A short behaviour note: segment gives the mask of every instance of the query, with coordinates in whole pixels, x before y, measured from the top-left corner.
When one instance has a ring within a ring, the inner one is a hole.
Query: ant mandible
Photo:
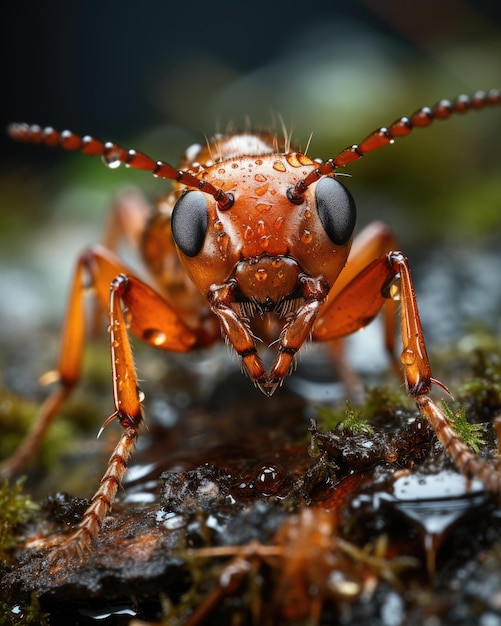
[[[336,178],[338,169],[409,133],[455,114],[501,104],[500,89],[441,101],[373,132],[359,144],[351,146],[324,162],[290,149],[288,142],[268,133],[240,133],[218,136],[203,147],[194,145],[186,151],[179,169],[134,150],[126,150],[117,144],[33,125],[13,124],[7,129],[12,138],[101,156],[109,166],[120,164],[152,172],[154,176],[175,181],[171,193],[159,202],[153,214],[143,201],[123,202],[115,210],[114,223],[103,246],[90,247],[79,256],[73,280],[57,369],[58,385],[42,406],[35,426],[15,454],[2,465],[1,472],[8,477],[23,469],[35,453],[53,417],[79,379],[84,342],[84,294],[90,283],[103,308],[108,310],[114,410],[103,426],[116,418],[124,429],[99,487],[75,532],[64,543],[79,553],[88,547],[110,510],[134,446],[143,417],[140,392],[129,340],[129,332],[158,349],[184,352],[209,346],[223,338],[234,348],[251,380],[269,397],[292,368],[295,356],[305,342],[337,340],[366,326],[381,309],[385,309],[386,347],[393,354],[397,299],[400,303],[402,350],[400,359],[407,390],[464,476],[480,478],[488,490],[501,492],[501,473],[474,455],[460,440],[439,408],[428,395],[433,383],[446,387],[432,377],[407,259],[397,250],[393,233],[379,222],[369,226],[353,241],[357,209],[349,192]],[[134,242],[141,252],[154,280],[154,289],[133,275],[114,253],[119,239],[125,237]],[[267,371],[256,348],[256,338],[278,345],[271,367]]]

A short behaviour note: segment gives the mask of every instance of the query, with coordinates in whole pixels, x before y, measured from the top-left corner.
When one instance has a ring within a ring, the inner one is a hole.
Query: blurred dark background
[[[64,2],[59,0],[49,3],[6,3],[2,11],[4,84],[1,113],[8,119],[26,119],[93,130],[96,134],[130,135],[159,124],[174,123],[199,131],[211,132],[216,122],[242,122],[245,115],[258,116],[258,121],[268,123],[271,109],[311,132],[338,132],[339,124],[359,129],[358,114],[366,108],[392,115],[399,105],[420,96],[426,100],[459,90],[469,91],[501,78],[500,8],[499,3],[462,0],[423,1],[402,3],[395,0],[335,1],[322,6],[305,7],[259,1],[244,5],[223,1],[211,4],[196,2],[182,4],[153,0],[144,5],[134,2]],[[337,120],[338,113],[351,112],[350,119]]]
[[[177,3],[151,0],[146,3],[87,0],[79,3],[56,1],[49,3],[3,3],[1,122],[26,121],[114,140],[174,163],[188,144],[231,125],[281,128],[280,117],[303,149],[312,135],[309,154],[327,159],[376,128],[441,98],[501,86],[501,4],[490,1],[446,0],[437,1],[355,0],[308,5],[262,2]],[[370,156],[348,168],[354,179],[347,181],[359,205],[360,225],[377,218],[390,222],[414,262],[429,258],[427,251],[446,244],[455,249],[482,247],[499,234],[501,222],[501,112],[500,108],[438,123]],[[97,160],[42,147],[15,144],[0,132],[0,288],[3,296],[0,306],[0,321],[10,317],[10,324],[44,320],[63,308],[65,290],[74,258],[84,244],[98,240],[108,204],[115,190],[124,184],[139,185],[152,196],[166,186],[143,172],[106,170]]]

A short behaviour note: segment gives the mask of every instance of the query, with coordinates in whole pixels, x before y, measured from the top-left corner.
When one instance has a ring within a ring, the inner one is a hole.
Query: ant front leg
[[[74,273],[61,339],[57,368],[41,377],[43,383],[57,382],[58,385],[40,408],[33,427],[15,453],[0,465],[0,476],[11,477],[23,471],[35,457],[47,431],[62,405],[80,379],[86,327],[84,297],[90,287],[94,290],[103,308],[108,310],[109,291],[111,282],[116,275],[127,270],[113,254],[104,248],[98,247],[85,251],[78,259]]]
[[[388,262],[393,267],[395,274],[400,276],[402,331],[403,350],[401,356],[408,393],[415,398],[416,403],[422,414],[426,417],[444,448],[449,453],[460,472],[469,479],[476,478],[482,482],[488,491],[501,493],[501,472],[479,458],[463,443],[451,426],[446,416],[428,395],[432,383],[437,384],[449,393],[448,389],[441,383],[432,377],[420,321],[417,304],[407,259],[399,252],[393,252],[388,255]]]
[[[40,408],[34,422],[33,426],[21,444],[11,456],[0,464],[0,476],[10,478],[23,472],[34,459],[47,432],[54,418],[80,378],[81,364],[85,331],[85,324],[83,302],[83,296],[85,289],[85,254],[79,261],[75,269],[63,330],[61,336],[61,342],[56,370],[46,373],[41,380],[44,385],[57,381],[57,387],[47,398]]]
[[[106,248],[114,252],[118,250],[119,244],[124,240],[133,250],[140,251],[146,227],[152,216],[152,210],[150,205],[143,195],[137,189],[129,189],[118,194],[111,208],[103,236],[102,243]]]
[[[160,296],[147,285],[135,277],[121,272],[111,281],[109,289],[109,330],[113,388],[114,412],[104,423],[103,428],[115,418],[119,421],[124,431],[109,461],[107,470],[101,481],[100,485],[75,532],[64,543],[62,547],[81,554],[99,531],[104,519],[110,510],[126,470],[129,458],[133,450],[139,427],[143,419],[142,400],[129,338],[129,331],[151,345],[165,350],[183,352],[211,343],[214,339],[203,331],[189,328]],[[93,252],[92,260],[101,273],[107,277],[118,268],[115,263],[110,263],[111,253],[101,248]],[[100,280],[100,285],[104,286],[105,282]]]
[[[54,371],[48,372],[41,378],[42,385],[57,381],[59,385],[40,408],[32,429],[15,453],[0,465],[0,476],[8,478],[17,475],[26,469],[35,456],[51,423],[80,378],[81,363],[84,346],[85,324],[83,301],[86,281],[99,291],[100,309],[105,311],[108,307],[108,293],[111,280],[121,272],[127,271],[117,258],[110,258],[110,272],[104,276],[97,276],[92,257],[92,249],[83,253],[78,261],[72,281],[71,291],[63,329],[57,367]],[[103,254],[108,254],[105,249],[115,251],[123,239],[133,248],[139,250],[141,246],[142,234],[151,215],[151,208],[143,196],[134,189],[120,194],[114,202],[104,234],[104,244],[105,248],[101,248]],[[96,308],[92,328],[95,330],[101,320],[100,311]],[[90,275],[90,281],[86,279]]]
[[[120,439],[109,460],[107,470],[101,480],[100,485],[76,530],[63,544],[64,548],[74,549],[80,556],[89,545],[92,539],[97,535],[104,519],[110,511],[125,472],[138,435],[138,429],[144,418],[141,403],[142,395],[139,388],[127,328],[127,324],[121,302],[129,284],[125,274],[120,274],[112,282],[110,288],[110,303],[109,308],[110,324],[109,328],[113,386],[114,412],[106,421],[102,428],[115,418],[119,421],[124,430]]]
[[[42,407],[34,428],[14,455],[6,461],[2,469],[7,476],[22,470],[34,456],[45,433],[63,402],[79,379],[84,345],[85,316],[84,295],[91,287],[101,305],[109,312],[110,349],[112,364],[114,412],[104,425],[117,418],[124,431],[110,459],[108,468],[95,495],[76,532],[65,542],[65,546],[79,553],[83,551],[98,531],[104,518],[110,510],[118,488],[126,469],[143,417],[139,387],[129,339],[129,331],[152,346],[169,351],[186,352],[197,347],[208,345],[216,339],[202,329],[194,329],[187,326],[174,309],[155,291],[131,274],[113,253],[99,245],[84,252],[77,261],[62,338],[57,370],[53,376],[58,378],[59,385]]]
[[[415,401],[421,413],[428,421],[435,432],[437,437],[454,461],[459,471],[468,478],[476,478],[482,481],[485,487],[490,491],[501,493],[501,473],[479,458],[465,445],[454,431],[445,415],[428,395],[433,383],[439,386],[449,393],[448,389],[432,376],[417,305],[414,288],[407,259],[399,251],[391,251],[382,255],[370,264],[351,280],[329,303],[328,307],[322,311],[312,336],[316,340],[330,340],[339,338],[365,327],[375,316],[388,298],[400,301],[402,351],[400,356],[407,392]]]

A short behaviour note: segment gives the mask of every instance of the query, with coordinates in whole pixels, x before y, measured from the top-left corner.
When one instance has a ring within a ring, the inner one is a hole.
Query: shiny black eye
[[[335,178],[325,177],[316,184],[315,195],[318,214],[326,233],[332,242],[337,245],[345,245],[353,233],[356,221],[356,207],[350,192],[339,182]]]
[[[208,225],[208,209],[207,198],[205,194],[199,191],[188,191],[179,198],[174,207],[171,218],[171,228],[173,237],[175,242],[181,251],[188,257],[193,257],[197,255],[203,247]]]

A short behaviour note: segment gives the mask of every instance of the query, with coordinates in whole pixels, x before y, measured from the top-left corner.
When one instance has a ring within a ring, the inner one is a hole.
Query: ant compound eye
[[[339,182],[335,179],[330,177],[326,177],[318,181],[315,190],[315,195],[318,214],[326,233],[331,241],[335,244],[340,246],[346,244],[353,232],[356,220],[356,207],[353,198],[347,189]]]
[[[199,191],[187,191],[179,198],[174,207],[171,218],[171,228],[173,237],[175,242],[181,251],[188,257],[193,257],[197,255],[202,248],[206,235],[208,224],[208,209],[207,198],[205,194]]]

